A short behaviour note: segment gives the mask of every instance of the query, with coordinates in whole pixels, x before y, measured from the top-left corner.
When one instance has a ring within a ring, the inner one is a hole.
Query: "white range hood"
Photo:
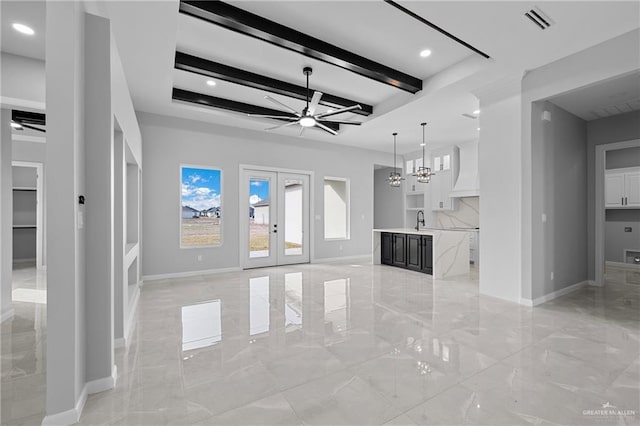
[[[459,145],[459,171],[458,178],[449,196],[455,198],[466,197],[480,196],[479,184],[478,165],[478,142],[474,141]]]

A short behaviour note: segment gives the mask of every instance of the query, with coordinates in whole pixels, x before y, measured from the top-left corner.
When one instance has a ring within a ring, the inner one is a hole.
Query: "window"
[[[324,182],[324,233],[325,239],[349,239],[349,180],[340,178],[325,177]]]
[[[185,248],[216,246],[221,245],[221,223],[222,219],[221,200],[221,170],[212,168],[205,168],[193,166],[181,166],[181,214],[180,247]]]

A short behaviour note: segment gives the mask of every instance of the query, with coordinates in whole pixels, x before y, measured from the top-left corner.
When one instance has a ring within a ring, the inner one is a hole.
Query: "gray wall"
[[[239,164],[313,171],[315,175],[312,184],[312,200],[311,225],[315,259],[371,254],[373,218],[373,164],[389,164],[393,157],[388,154],[317,142],[304,138],[291,137],[146,114],[139,114],[143,143],[145,166],[143,173],[143,272],[145,276],[235,267],[239,267],[239,206]],[[179,173],[181,164],[208,166],[222,168],[223,246],[197,249],[179,249],[180,178]],[[350,178],[351,198],[351,239],[347,241],[325,241],[323,237],[323,176]]]
[[[635,167],[640,166],[640,147],[635,147],[633,148],[628,148],[608,151],[606,154],[605,165],[605,169],[611,169],[631,167]],[[640,121],[636,124],[640,127]]]
[[[595,165],[595,147],[599,145],[638,139],[640,139],[640,110],[592,121],[587,123],[587,147],[588,169],[587,179],[588,191],[588,202],[587,206],[588,218],[588,227],[587,231],[588,241],[588,275],[590,280],[595,280]],[[637,236],[636,228],[640,231],[636,226],[633,234]]]
[[[605,234],[605,261],[625,262],[624,254],[624,250],[627,249],[640,251],[640,209],[621,210],[619,209],[609,209],[606,211]],[[633,230],[629,232],[624,231],[625,227],[629,227]]]
[[[587,187],[585,183],[587,175],[586,134],[586,122],[549,102],[535,102],[532,111],[532,138],[534,161],[540,161],[544,166],[544,175],[533,176],[534,186],[535,202],[541,203],[542,211],[547,217],[546,223],[534,220],[533,238],[534,248],[534,256],[542,256],[541,268],[533,270],[533,299],[583,281],[587,280],[587,239],[586,235],[587,221]],[[542,110],[551,111],[551,122],[541,120]]]
[[[35,225],[37,220],[37,193],[34,191],[13,191],[13,225]],[[36,260],[36,228],[13,229],[13,260]],[[37,176],[36,169],[31,167],[26,167],[12,166],[13,177],[13,187],[36,187],[37,181]]]
[[[402,187],[396,188],[390,186],[387,179],[393,168],[381,168],[374,171],[374,228],[400,228],[404,226],[403,221],[403,202]]]

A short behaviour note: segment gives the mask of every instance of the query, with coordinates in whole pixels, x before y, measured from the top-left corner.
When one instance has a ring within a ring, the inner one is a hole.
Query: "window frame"
[[[223,214],[224,198],[223,200],[224,174],[223,167],[212,166],[208,165],[209,166],[181,163],[179,166],[179,201],[178,205],[179,209],[179,220],[178,224],[179,230],[179,249],[192,249],[215,248],[222,247],[224,242],[223,235]],[[182,229],[182,187],[183,169],[185,168],[189,168],[220,171],[220,209],[221,213],[220,220],[220,241],[218,244],[214,244],[191,246],[183,246]]]

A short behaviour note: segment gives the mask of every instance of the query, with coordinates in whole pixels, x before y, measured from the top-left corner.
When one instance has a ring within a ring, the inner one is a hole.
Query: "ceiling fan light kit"
[[[348,107],[316,114],[316,109],[324,93],[315,90],[310,98],[309,77],[313,72],[311,67],[304,67],[303,72],[306,77],[306,87],[307,91],[306,102],[306,107],[300,112],[270,96],[265,96],[265,99],[287,110],[289,113],[283,112],[283,115],[247,114],[251,117],[285,120],[289,122],[264,130],[274,130],[295,125],[301,125],[300,136],[306,128],[317,127],[335,136],[338,132],[327,126],[329,124],[361,125],[363,123],[356,121],[326,119],[329,117],[363,108],[358,104]]]

